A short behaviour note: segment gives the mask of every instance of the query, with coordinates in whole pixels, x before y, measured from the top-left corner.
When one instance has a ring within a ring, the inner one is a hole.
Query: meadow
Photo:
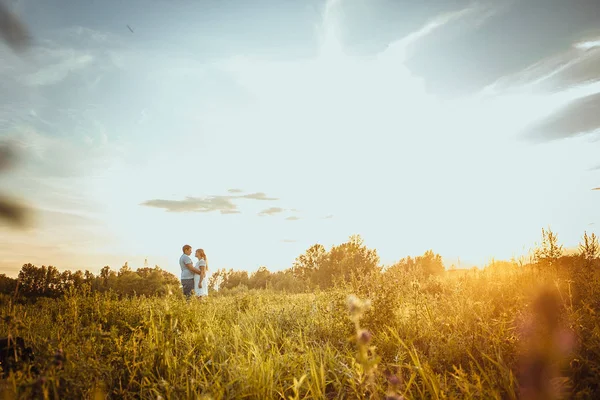
[[[1,335],[21,336],[35,349],[37,374],[30,367],[11,373],[1,383],[2,399],[22,398],[259,399],[377,399],[458,398],[462,399],[571,398],[598,398],[600,378],[599,286],[596,274],[565,274],[515,266],[500,270],[489,268],[482,271],[456,271],[420,279],[401,273],[393,279],[382,274],[322,290],[292,294],[267,289],[249,290],[243,286],[212,294],[206,301],[186,300],[177,289],[163,296],[118,296],[113,292],[92,292],[89,288],[73,289],[60,298],[41,298],[33,303],[18,303],[6,294],[1,299]]]

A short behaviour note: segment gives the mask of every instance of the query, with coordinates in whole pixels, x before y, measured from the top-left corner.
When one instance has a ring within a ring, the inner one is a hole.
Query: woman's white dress
[[[202,282],[202,288],[198,288],[198,287],[200,280],[200,275],[198,274],[194,274],[194,287],[195,295],[198,296],[207,296],[208,294],[208,274],[205,275],[205,277]],[[206,267],[206,261],[203,259],[199,259],[195,266],[198,270],[202,266]]]

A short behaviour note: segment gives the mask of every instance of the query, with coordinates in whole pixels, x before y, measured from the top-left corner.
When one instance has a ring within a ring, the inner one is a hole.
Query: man
[[[181,269],[181,281],[183,289],[183,294],[189,299],[194,290],[194,274],[201,274],[201,271],[193,266],[192,260],[190,256],[192,251],[192,246],[185,244],[182,249],[183,253],[180,258],[179,262]]]

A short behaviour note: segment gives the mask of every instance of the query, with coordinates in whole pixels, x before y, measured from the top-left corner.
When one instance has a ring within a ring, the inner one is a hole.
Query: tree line
[[[56,298],[61,296],[73,289],[79,290],[85,288],[91,291],[106,292],[111,291],[120,296],[144,295],[148,296],[165,295],[170,291],[177,290],[180,283],[178,278],[170,272],[163,270],[158,266],[139,268],[134,271],[125,263],[118,271],[113,270],[108,266],[103,267],[97,276],[88,270],[84,271],[78,270],[74,272],[67,270],[61,272],[55,266],[44,266],[38,267],[29,263],[23,265],[16,279],[0,273],[0,293],[13,296],[19,299],[36,299],[41,297]]]
[[[294,293],[320,289],[328,289],[338,285],[369,279],[377,275],[393,281],[422,280],[430,277],[459,271],[452,266],[447,270],[440,255],[429,249],[423,255],[403,258],[389,266],[382,266],[376,249],[369,249],[359,235],[353,235],[344,243],[333,246],[328,250],[321,244],[315,244],[295,259],[291,267],[282,271],[270,272],[264,265],[251,274],[244,270],[219,269],[209,278],[209,289],[223,291],[251,289],[269,289]],[[16,295],[21,298],[58,297],[70,290],[85,287],[92,291],[112,291],[121,296],[144,295],[148,296],[163,295],[180,289],[180,282],[178,277],[156,266],[152,268],[145,267],[132,271],[126,263],[116,272],[108,266],[103,267],[97,276],[89,271],[60,271],[52,266],[23,265],[16,279],[0,274],[0,293]],[[489,273],[507,273],[528,269],[534,272],[551,271],[584,277],[591,272],[600,271],[600,248],[596,235],[585,232],[577,252],[573,254],[565,254],[563,246],[559,244],[557,235],[549,229],[542,229],[542,241],[534,250],[528,260],[492,261],[482,270]],[[474,267],[471,271],[475,273],[480,270]]]

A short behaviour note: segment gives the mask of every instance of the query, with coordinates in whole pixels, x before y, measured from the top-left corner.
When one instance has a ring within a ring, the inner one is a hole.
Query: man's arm
[[[193,263],[189,262],[191,263],[185,263],[185,266],[192,272],[196,274],[201,274],[201,271],[193,266]]]

